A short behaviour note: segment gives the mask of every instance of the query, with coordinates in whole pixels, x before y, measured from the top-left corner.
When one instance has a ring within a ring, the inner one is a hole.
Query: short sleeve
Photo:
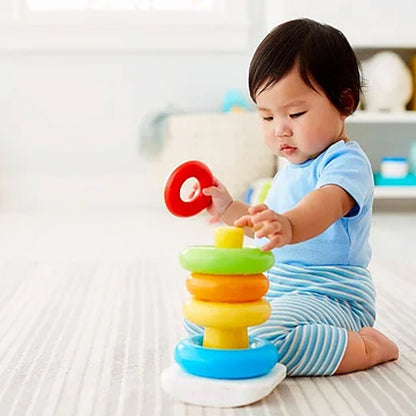
[[[328,154],[322,162],[318,180],[316,184],[316,189],[332,184],[340,187],[350,194],[353,199],[355,200],[356,204],[353,208],[345,217],[353,217],[357,215],[369,198],[372,198],[374,186],[373,177],[371,166],[365,154],[360,148],[345,146],[338,151]]]

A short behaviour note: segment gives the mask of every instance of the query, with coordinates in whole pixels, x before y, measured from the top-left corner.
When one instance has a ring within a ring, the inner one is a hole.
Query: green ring
[[[257,248],[216,248],[213,246],[193,246],[184,250],[180,255],[179,259],[181,266],[185,269],[196,273],[219,274],[226,274],[230,275],[237,274],[251,274],[262,273],[270,268],[274,262],[274,256],[270,251],[264,252]]]

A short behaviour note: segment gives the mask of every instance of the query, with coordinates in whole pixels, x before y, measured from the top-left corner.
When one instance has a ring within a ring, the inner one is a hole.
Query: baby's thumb
[[[214,196],[218,193],[218,189],[215,187],[207,187],[202,190],[202,193],[207,196]]]
[[[213,195],[212,194],[211,189],[209,188],[203,188],[202,191],[203,194],[207,196]]]

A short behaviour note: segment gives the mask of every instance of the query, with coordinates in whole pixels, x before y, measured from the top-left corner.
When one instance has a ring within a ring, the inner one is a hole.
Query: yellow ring
[[[208,302],[191,297],[183,306],[183,314],[186,319],[196,324],[208,327],[227,328],[236,328],[253,326],[258,325],[266,321],[269,317],[271,313],[271,308],[269,302],[265,298],[254,302],[234,303],[230,303]]]

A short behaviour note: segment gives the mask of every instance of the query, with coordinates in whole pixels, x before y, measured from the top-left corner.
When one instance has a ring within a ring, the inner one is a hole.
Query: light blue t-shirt
[[[320,265],[346,265],[367,267],[371,256],[371,250],[368,242],[370,227],[374,188],[372,169],[369,160],[357,142],[351,141],[346,142],[342,140],[335,143],[318,156],[301,164],[289,164],[274,177],[272,186],[265,201],[269,208],[278,213],[283,213],[295,207],[308,193],[325,185],[332,184],[338,185],[351,195],[357,204],[348,214],[331,225],[328,229],[318,236],[304,242],[273,249],[276,264]],[[262,245],[261,240],[257,240],[257,245]]]

